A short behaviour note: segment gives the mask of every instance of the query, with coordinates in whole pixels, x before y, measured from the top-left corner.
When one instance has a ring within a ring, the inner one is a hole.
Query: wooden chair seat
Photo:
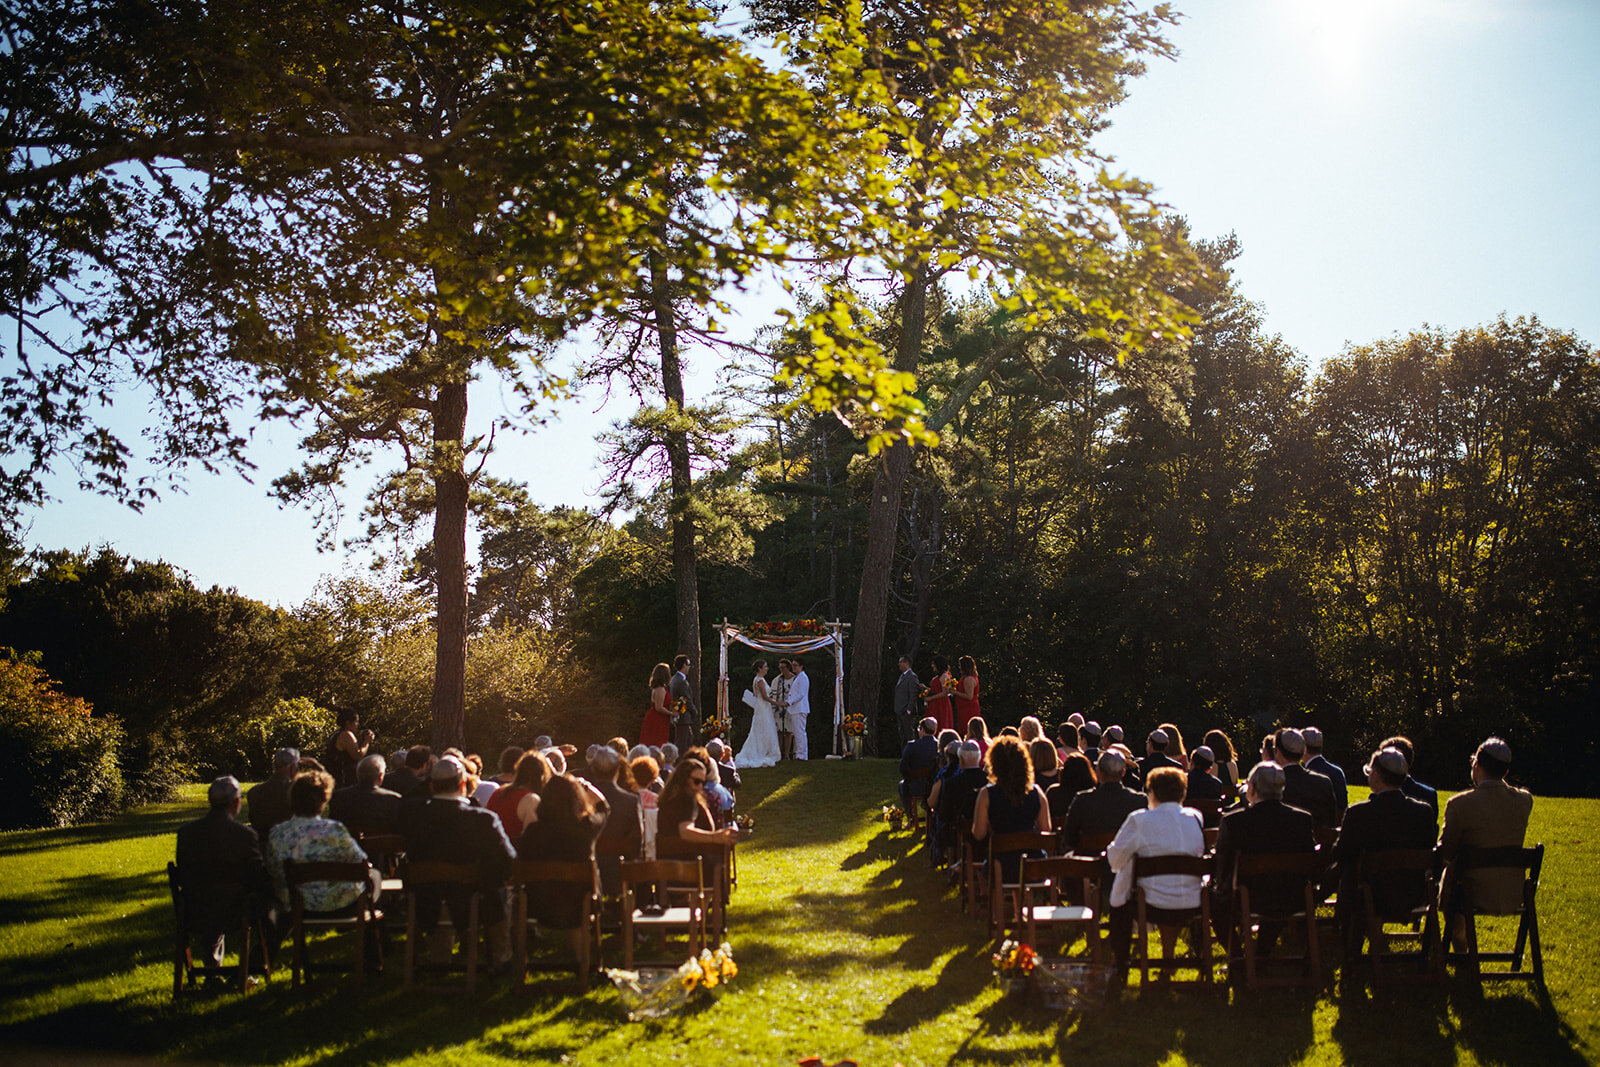
[[[299,988],[303,972],[308,981],[312,974],[305,938],[308,929],[351,929],[357,933],[353,982],[359,988],[363,983],[366,970],[368,941],[370,937],[378,954],[378,966],[382,965],[382,943],[373,928],[383,920],[383,912],[376,906],[370,874],[371,866],[364,862],[302,861],[286,860],[284,864],[285,878],[291,897],[293,948],[291,955],[291,980],[293,988]],[[349,914],[325,914],[305,911],[302,885],[318,882],[351,883],[359,886],[359,893]]]
[[[1445,981],[1444,961],[1437,906],[1437,863],[1432,849],[1417,850],[1383,850],[1365,853],[1361,856],[1358,872],[1367,936],[1367,954],[1374,986],[1404,982],[1435,984]],[[1372,879],[1376,875],[1408,873],[1420,875],[1421,887],[1418,902],[1402,908],[1379,909]],[[1406,975],[1385,970],[1385,963],[1421,962],[1419,973]],[[1392,947],[1396,943],[1414,945],[1415,951],[1395,952]],[[1402,931],[1390,931],[1387,927],[1398,924],[1407,927]]]
[[[624,968],[633,969],[637,934],[648,932],[661,938],[664,950],[666,934],[680,929],[688,942],[689,955],[697,955],[707,944],[706,936],[711,905],[705,885],[702,859],[697,856],[692,859],[621,862],[619,874],[623,894],[622,929]],[[682,904],[672,904],[668,898],[669,889],[686,898]],[[644,907],[645,903],[661,908],[660,913],[648,913]],[[639,886],[651,887],[644,897],[639,896]],[[675,964],[683,961],[682,956],[667,961]]]

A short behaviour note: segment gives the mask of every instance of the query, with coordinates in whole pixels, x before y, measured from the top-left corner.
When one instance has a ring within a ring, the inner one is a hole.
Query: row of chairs
[[[647,935],[665,951],[668,935],[681,934],[691,955],[721,940],[725,935],[727,898],[734,885],[734,848],[727,845],[713,863],[691,853],[646,862],[617,858],[616,893],[609,901],[603,892],[599,862],[515,861],[507,883],[510,893],[514,969],[523,985],[532,970],[564,969],[535,967],[529,955],[530,893],[565,884],[581,901],[578,918],[584,950],[574,963],[579,987],[586,990],[592,973],[603,966],[603,933],[619,934],[625,968],[634,966],[637,942]],[[401,838],[367,834],[361,840],[381,878],[381,897],[375,892],[368,865],[360,863],[286,862],[285,877],[290,896],[291,981],[295,988],[313,973],[306,938],[317,931],[351,931],[355,943],[353,979],[360,987],[372,952],[382,966],[384,910],[396,899],[405,904],[405,987],[415,985],[422,931],[418,929],[416,886],[463,889],[469,902],[466,928],[460,932],[468,992],[475,990],[480,963],[480,874],[477,865],[407,861]],[[173,998],[207,980],[227,979],[247,988],[253,965],[256,973],[271,974],[272,963],[264,930],[251,916],[242,891],[239,917],[230,933],[240,935],[239,964],[234,968],[196,962],[192,950],[191,893],[216,891],[217,887],[186,886],[175,864],[167,865],[176,918]],[[352,883],[361,889],[354,904],[335,916],[306,911],[303,887],[310,882]],[[441,923],[450,924],[448,909],[442,910]]]
[[[1325,851],[1310,853],[1240,855],[1228,893],[1214,897],[1209,890],[1213,861],[1208,857],[1167,856],[1135,858],[1135,953],[1145,982],[1154,970],[1165,981],[1179,968],[1197,969],[1203,984],[1214,980],[1213,928],[1225,932],[1226,957],[1242,960],[1247,985],[1321,985],[1321,936],[1331,928],[1335,903],[1316,889],[1329,861]],[[1092,961],[1100,964],[1109,871],[1103,855],[1114,835],[1081,835],[1074,855],[1062,855],[1058,833],[995,834],[980,844],[963,833],[962,872],[967,908],[975,915],[987,911],[992,935],[1019,932],[1038,949],[1040,930],[1060,927],[1085,933]],[[1361,922],[1374,985],[1400,981],[1443,981],[1445,955],[1437,901],[1438,861],[1432,850],[1396,850],[1366,854],[1357,879],[1362,899],[1350,903]],[[1478,979],[1512,978],[1544,981],[1536,899],[1544,847],[1462,850],[1457,870],[1507,868],[1523,874],[1523,890],[1514,945],[1508,952],[1484,952],[1479,945],[1478,917],[1488,913],[1472,896],[1472,880],[1463,876],[1461,907],[1469,949],[1461,964]],[[1181,923],[1192,930],[1190,955],[1173,955],[1179,925],[1150,923],[1142,880],[1162,874],[1188,875],[1202,879],[1201,905]],[[1257,945],[1261,930],[1294,932],[1305,946],[1299,955],[1271,956],[1272,966],[1295,965],[1298,977],[1268,976]],[[1373,892],[1374,880],[1410,875],[1427,889],[1400,913],[1385,912]],[[998,855],[1028,852],[1044,854],[1046,858],[1023,858],[1016,883],[1005,881]],[[1251,896],[1251,886],[1270,882],[1288,891],[1275,893],[1276,907]],[[1164,953],[1157,960],[1146,951],[1151,925],[1158,925]],[[1212,900],[1228,902],[1225,923],[1213,924]],[[1208,831],[1208,848],[1215,845],[1214,831]],[[1531,970],[1522,968],[1531,953]]]

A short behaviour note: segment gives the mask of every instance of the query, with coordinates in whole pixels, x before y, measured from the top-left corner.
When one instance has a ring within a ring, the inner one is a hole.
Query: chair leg
[[[408,990],[414,987],[418,931],[417,929],[416,898],[414,893],[409,896],[407,907],[406,938],[403,973],[403,987]]]
[[[1543,974],[1542,951],[1535,903],[1531,899],[1524,910],[1524,921],[1528,924],[1531,954],[1532,972],[1535,980],[1542,986],[1544,981]]]

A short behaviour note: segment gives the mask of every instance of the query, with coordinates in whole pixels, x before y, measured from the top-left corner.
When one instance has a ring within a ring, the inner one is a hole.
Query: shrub
[[[197,738],[195,743],[201,777],[207,778],[230,773],[246,781],[264,778],[270,773],[272,757],[277,750],[287,747],[297,748],[305,755],[321,758],[323,745],[336,728],[335,716],[331,711],[317,706],[309,697],[279,699],[268,713],[223,724],[203,740]]]
[[[0,829],[63,826],[115,811],[124,793],[118,759],[123,730],[115,719],[94,717],[89,703],[60,693],[53,682],[38,665],[38,656],[0,647],[0,783]]]

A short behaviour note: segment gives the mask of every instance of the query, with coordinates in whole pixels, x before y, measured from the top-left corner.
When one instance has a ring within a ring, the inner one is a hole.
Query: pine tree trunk
[[[700,664],[701,655],[696,552],[696,526],[691,508],[692,474],[687,434],[669,429],[666,440],[670,471],[673,565],[675,583],[678,651],[692,656],[687,678],[704,711]],[[663,393],[669,410],[684,410],[685,400],[675,320],[667,272],[659,255],[652,255],[650,263],[653,312],[661,359]],[[701,731],[696,723],[697,740]]]
[[[467,639],[466,533],[468,513],[468,480],[465,470],[464,443],[467,408],[467,384],[463,381],[443,384],[439,390],[434,413],[433,473],[435,489],[433,547],[436,563],[437,600],[436,661],[432,708],[432,747],[436,750],[464,744],[465,737],[465,682]]]
[[[912,460],[911,446],[898,442],[883,452],[875,474],[869,509],[867,540],[862,561],[862,575],[852,633],[852,659],[849,675],[848,707],[868,724],[865,754],[877,756],[877,714],[882,698],[882,659],[894,554],[903,488]],[[925,322],[928,278],[926,262],[918,264],[902,298],[901,331],[895,362],[896,369],[914,372],[918,365]]]

